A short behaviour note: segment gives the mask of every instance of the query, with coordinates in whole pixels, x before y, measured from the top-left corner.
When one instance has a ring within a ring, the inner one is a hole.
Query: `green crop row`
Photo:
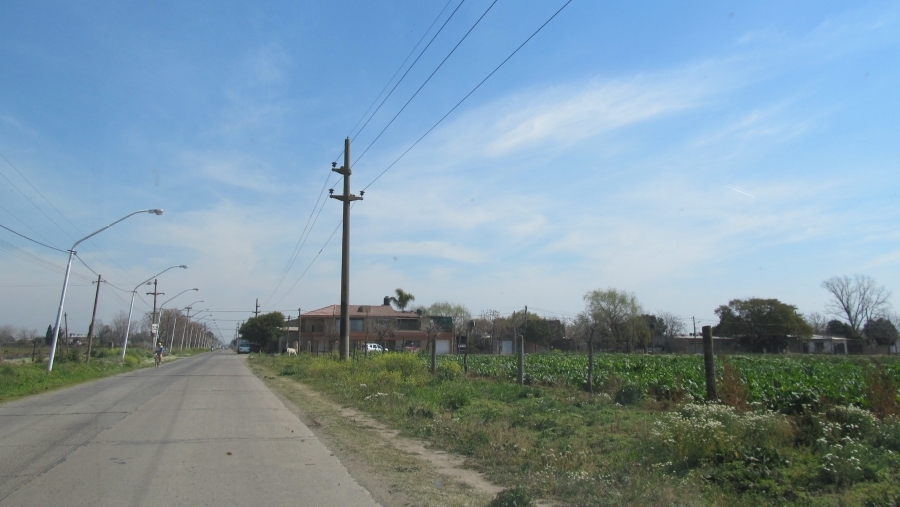
[[[728,361],[739,371],[750,402],[760,404],[772,410],[782,411],[805,404],[821,402],[867,407],[866,392],[873,374],[882,368],[890,374],[896,384],[900,384],[900,360],[886,357],[877,361],[862,358],[811,357],[807,356],[729,356]],[[693,355],[647,355],[599,354],[594,357],[594,385],[624,384],[633,385],[658,398],[664,398],[677,394],[685,398],[703,399],[705,395],[705,376],[702,356]],[[535,385],[564,385],[579,388],[587,387],[587,354],[530,354],[525,356],[525,383]],[[513,380],[518,376],[515,356],[472,355],[467,358],[469,374],[477,377]],[[439,356],[439,363],[456,363],[462,365],[463,357],[456,355]],[[721,378],[722,360],[717,359],[717,373]],[[431,361],[424,354],[421,361]]]

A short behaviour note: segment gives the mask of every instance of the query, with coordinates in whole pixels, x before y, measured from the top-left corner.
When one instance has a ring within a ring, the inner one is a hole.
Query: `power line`
[[[505,59],[480,82],[454,106],[393,162],[362,190],[366,190],[398,162],[423,139],[441,123],[479,88],[520,50],[565,8],[573,1],[569,0],[561,7],[521,44]]]
[[[17,232],[7,227],[0,224],[0,228],[2,228],[25,239],[44,247],[64,253],[68,253],[68,251],[56,248],[37,241],[31,238]]]
[[[429,42],[416,58],[400,79],[394,86],[388,94],[382,101],[379,105],[377,109],[376,109],[365,123],[356,134],[353,139],[360,134],[372,119],[377,112],[378,112],[385,102],[393,93],[399,85],[424,54],[434,41],[437,37],[443,30],[459,9],[466,0],[462,0],[457,6],[441,27],[435,34]],[[357,158],[357,162],[358,161],[361,156]],[[385,131],[382,129],[382,133]],[[394,119],[397,117],[395,115]],[[413,52],[416,49],[414,48]],[[393,122],[393,119],[390,121]],[[379,138],[380,136],[381,134],[379,134]],[[429,29],[430,31],[430,26]],[[423,37],[424,39],[424,34]],[[402,69],[402,64],[401,67]],[[402,113],[402,108],[401,111]],[[376,139],[377,141],[377,136]],[[343,155],[343,150],[342,153]]]
[[[357,158],[355,162],[358,163],[372,146],[383,134],[399,116],[424,87],[475,28],[482,20],[497,2],[499,0],[494,0],[490,5],[444,58],[441,62],[432,72],[429,76],[381,131]]]
[[[462,1],[435,34],[426,46],[378,106],[358,132],[353,133],[369,112],[409,59],[450,4],[452,0],[448,1],[428,28],[407,56],[351,130],[351,136],[359,135],[386,101],[392,94],[428,48],[466,0]],[[311,211],[310,215],[286,265],[274,287],[269,294],[263,304],[267,304],[277,292],[290,270],[308,238],[324,207],[324,201],[310,226],[310,221],[315,213],[332,174],[330,171]],[[343,154],[343,149],[335,160],[335,163]]]

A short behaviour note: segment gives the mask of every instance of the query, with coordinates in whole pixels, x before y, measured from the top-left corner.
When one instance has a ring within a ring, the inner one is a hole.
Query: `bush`
[[[633,405],[641,401],[644,395],[644,391],[641,386],[635,383],[627,383],[620,386],[616,392],[614,400],[621,405]]]
[[[442,362],[437,367],[437,377],[443,381],[452,381],[461,377],[463,373],[463,369],[458,363],[452,362]]]
[[[489,507],[530,507],[534,505],[531,497],[525,489],[521,487],[514,488],[505,490],[497,494],[495,498],[490,502]]]
[[[133,368],[139,366],[140,362],[140,359],[132,355],[129,354],[125,356],[124,361],[125,365]]]

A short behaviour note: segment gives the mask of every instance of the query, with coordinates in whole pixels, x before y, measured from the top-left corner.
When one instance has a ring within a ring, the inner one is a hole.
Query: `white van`
[[[366,351],[370,353],[375,352],[384,352],[386,351],[381,345],[373,343],[368,343],[364,344],[364,351]]]

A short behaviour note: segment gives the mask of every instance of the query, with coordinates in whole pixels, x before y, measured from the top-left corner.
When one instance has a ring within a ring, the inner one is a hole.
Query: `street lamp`
[[[73,257],[76,252],[75,248],[82,242],[126,219],[136,214],[143,213],[151,213],[157,215],[163,215],[163,209],[150,209],[148,210],[142,210],[133,212],[111,223],[75,242],[69,252],[69,257],[65,273],[64,284],[62,289],[61,298],[55,325],[54,332],[47,369],[48,374],[52,370],[56,349],[66,293],[69,276]]]
[[[190,289],[186,289],[177,294],[171,298],[162,303],[159,307],[159,315],[157,318],[157,328],[161,323],[161,318],[164,306],[169,302],[188,291],[199,291],[199,288],[194,288]]]
[[[184,339],[187,327],[190,325],[190,312],[194,304],[205,301],[201,300],[200,301],[196,301],[186,306],[187,314],[186,316],[187,322],[183,329],[181,340],[180,350],[183,350]],[[174,345],[172,341],[170,341],[170,349],[172,349]],[[174,325],[173,327],[173,338],[174,336]]]
[[[126,328],[126,332],[123,344],[123,349],[121,359],[124,361],[130,329],[130,323],[132,316],[134,302],[136,294],[137,288],[145,284],[149,284],[150,281],[171,269],[178,268],[187,269],[188,265],[174,265],[160,272],[135,286],[132,292],[131,304],[130,306],[129,315]]]
[[[170,353],[173,349],[173,345],[175,329],[177,322],[178,311],[173,318],[172,329],[170,335],[169,347]],[[188,321],[189,319],[189,314],[191,307],[190,305],[182,309],[188,310]],[[197,301],[190,304],[192,305],[198,302],[203,302],[202,301]]]
[[[196,318],[199,314],[209,311],[209,309],[205,309],[199,311],[195,314],[195,323],[201,320],[208,318],[210,316],[205,316],[199,319]],[[193,340],[193,334],[195,329],[191,328],[191,333],[188,339],[188,349],[192,348],[190,346]],[[181,343],[180,350],[183,350],[184,346],[184,331],[183,333]]]

